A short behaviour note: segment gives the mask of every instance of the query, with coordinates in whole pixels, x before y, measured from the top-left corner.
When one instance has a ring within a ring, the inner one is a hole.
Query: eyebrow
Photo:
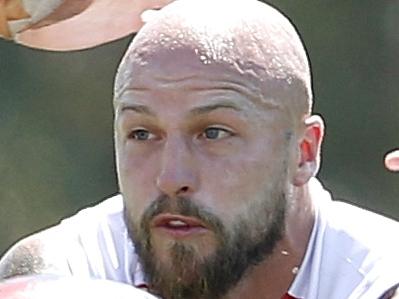
[[[194,108],[191,111],[190,109],[190,114],[195,115],[199,115],[209,113],[215,110],[220,109],[231,109],[237,111],[242,111],[242,109],[240,107],[233,103],[228,102],[218,103],[202,106]]]
[[[148,106],[137,104],[131,104],[124,106],[121,108],[121,112],[128,111],[132,111],[140,114],[144,114],[150,116],[156,116],[156,113],[151,110]]]
[[[196,116],[209,113],[215,110],[220,109],[231,109],[237,111],[243,111],[240,107],[233,103],[227,102],[221,102],[223,103],[218,103],[207,105],[196,107],[192,109],[191,109],[189,113]],[[139,104],[131,104],[124,106],[121,108],[121,112],[128,111],[132,111],[137,113],[155,117],[156,115],[157,114],[153,111],[147,106]]]

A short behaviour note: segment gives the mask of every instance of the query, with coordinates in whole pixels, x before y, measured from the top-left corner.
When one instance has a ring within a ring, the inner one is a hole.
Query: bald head
[[[192,0],[179,0],[167,6],[145,25],[135,38],[122,61],[116,78],[115,91],[115,98],[118,99],[123,93],[135,80],[139,80],[135,74],[136,70],[141,73],[158,58],[157,67],[159,72],[166,71],[171,77],[177,75],[175,69],[179,68],[207,69],[212,73],[212,66],[218,68],[225,68],[226,74],[231,71],[239,74],[243,79],[251,82],[255,96],[261,102],[269,102],[288,107],[290,112],[301,119],[309,113],[312,105],[311,76],[307,56],[299,36],[295,29],[288,19],[275,9],[263,3],[253,0],[228,1],[224,0],[217,1],[209,0],[200,1]],[[189,65],[181,58],[190,55],[192,60]]]

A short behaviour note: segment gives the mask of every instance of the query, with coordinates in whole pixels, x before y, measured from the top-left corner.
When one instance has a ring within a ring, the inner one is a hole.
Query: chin
[[[186,238],[175,238],[168,235],[155,233],[151,237],[151,242],[153,251],[155,256],[161,261],[167,264],[171,264],[177,262],[175,259],[177,258],[176,254],[176,250],[180,250],[180,254],[184,255],[188,254],[197,261],[203,261],[207,258],[215,254],[217,250],[218,245],[215,238],[211,236],[204,235]]]

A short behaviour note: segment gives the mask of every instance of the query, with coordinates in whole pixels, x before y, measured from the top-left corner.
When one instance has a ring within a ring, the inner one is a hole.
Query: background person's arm
[[[143,24],[142,16],[143,12],[153,9],[159,9],[174,0],[46,0],[0,0],[0,35],[24,45],[35,48],[58,51],[67,51],[84,49],[100,45],[126,36],[139,30]]]

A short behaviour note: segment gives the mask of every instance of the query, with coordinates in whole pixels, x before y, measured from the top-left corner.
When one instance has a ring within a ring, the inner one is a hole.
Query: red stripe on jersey
[[[280,299],[295,299],[297,298],[293,297],[287,293]]]

